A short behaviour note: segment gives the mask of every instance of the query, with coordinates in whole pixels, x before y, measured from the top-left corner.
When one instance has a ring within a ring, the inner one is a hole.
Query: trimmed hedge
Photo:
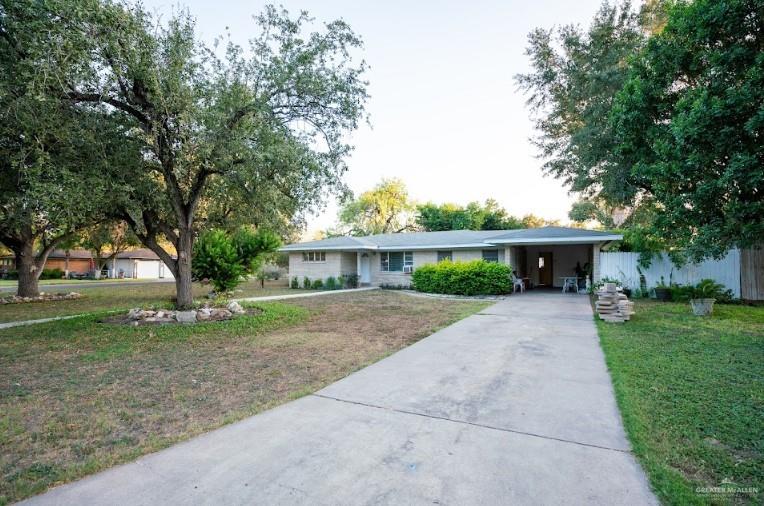
[[[443,261],[436,264],[429,264],[419,267],[413,272],[412,279],[414,288],[420,292],[460,295],[497,295],[511,292],[511,269],[508,265],[480,260],[465,262],[459,262]]]

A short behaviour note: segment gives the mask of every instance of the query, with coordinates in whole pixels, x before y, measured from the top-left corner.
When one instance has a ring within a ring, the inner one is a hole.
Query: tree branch
[[[76,102],[103,103],[108,104],[131,115],[141,123],[145,130],[150,130],[151,122],[149,118],[142,112],[136,108],[126,103],[111,97],[96,93],[86,93],[80,92],[70,87],[70,91],[65,93],[65,97]]]

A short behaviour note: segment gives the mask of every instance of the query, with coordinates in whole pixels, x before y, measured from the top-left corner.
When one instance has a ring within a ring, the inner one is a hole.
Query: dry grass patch
[[[488,303],[415,298],[396,293],[377,291],[299,299],[285,303],[258,304],[263,313],[229,321],[189,326],[131,327],[100,324],[92,317],[10,329],[0,331],[0,478],[0,504],[24,498],[59,483],[70,481],[314,391],[425,336],[431,332],[486,307]]]

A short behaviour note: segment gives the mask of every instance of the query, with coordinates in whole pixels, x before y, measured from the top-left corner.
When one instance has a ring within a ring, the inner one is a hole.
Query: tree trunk
[[[192,257],[193,231],[188,230],[179,230],[177,246],[177,252],[178,256],[176,264],[177,267],[175,276],[177,300],[176,304],[179,309],[187,309],[192,307],[193,302],[191,265]]]
[[[16,263],[18,275],[18,282],[17,295],[21,297],[35,297],[39,295],[39,287],[38,282],[41,271],[38,267],[35,259],[33,242],[26,243],[19,249],[15,251]]]

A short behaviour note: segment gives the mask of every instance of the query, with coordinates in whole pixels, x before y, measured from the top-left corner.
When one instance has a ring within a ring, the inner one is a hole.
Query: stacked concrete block
[[[634,312],[634,306],[633,302],[629,301],[626,295],[621,292],[614,283],[605,283],[602,290],[597,292],[598,299],[595,304],[596,310],[600,319],[609,322],[622,323],[630,319]]]

